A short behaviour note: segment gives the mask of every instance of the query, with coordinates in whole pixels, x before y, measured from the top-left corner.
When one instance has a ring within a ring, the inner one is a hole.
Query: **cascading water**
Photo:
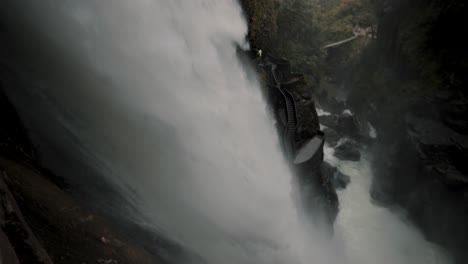
[[[360,162],[341,161],[334,156],[334,149],[325,144],[324,150],[325,161],[335,166],[342,172],[350,176],[351,182],[345,190],[338,191],[340,203],[340,208],[335,225],[335,239],[344,251],[347,264],[371,264],[375,263],[384,264],[448,264],[453,262],[445,251],[439,247],[427,241],[420,232],[405,219],[404,215],[373,204],[369,192],[372,178],[371,155],[364,151]],[[370,138],[374,138],[378,134],[369,123]],[[322,116],[331,114],[319,109],[318,113]]]
[[[211,263],[309,263],[312,258],[319,263],[331,263],[331,254],[326,253],[325,244],[303,225],[293,201],[293,179],[280,151],[277,137],[260,92],[259,84],[239,61],[235,45],[243,45],[247,29],[239,4],[233,0],[201,0],[179,1],[147,0],[129,1],[119,0],[111,1],[81,1],[8,1],[9,10],[19,10],[15,19],[37,34],[37,51],[39,58],[30,62],[36,85],[31,93],[40,96],[31,101],[50,123],[59,123],[80,150],[76,155],[101,171],[107,179],[120,188],[129,201],[143,213],[144,217],[131,216],[133,220],[167,236]],[[52,141],[55,134],[62,133],[43,127],[35,132]],[[54,144],[64,146],[72,140],[65,140]],[[29,104],[28,111],[35,107]]]
[[[0,11],[8,28],[14,28],[25,46],[34,45],[34,54],[22,54],[32,80],[15,100],[48,165],[58,167],[51,149],[71,155],[96,170],[119,189],[126,200],[141,211],[144,215],[128,215],[130,219],[179,243],[187,249],[203,257],[209,263],[242,264],[255,263],[338,263],[436,263],[431,254],[439,255],[420,235],[388,211],[371,204],[368,196],[369,172],[366,161],[357,164],[339,163],[339,168],[352,175],[352,184],[339,195],[342,204],[336,225],[336,242],[324,239],[300,217],[293,201],[293,179],[279,150],[277,139],[257,82],[236,57],[236,45],[242,45],[247,29],[237,0],[203,0],[169,1],[160,0],[66,1],[5,0]],[[70,168],[62,168],[60,175],[72,174]],[[84,180],[77,171],[75,182]]]

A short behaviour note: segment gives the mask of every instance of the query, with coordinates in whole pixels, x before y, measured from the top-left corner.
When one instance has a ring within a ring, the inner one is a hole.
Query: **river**
[[[432,249],[413,228],[400,222],[392,213],[372,205],[368,198],[369,173],[365,160],[357,165],[342,163],[339,167],[351,176],[352,184],[340,194],[341,210],[336,225],[338,239],[328,239],[301,217],[294,200],[294,179],[282,155],[273,123],[254,72],[240,62],[237,52],[238,47],[249,47],[245,40],[247,25],[238,2],[233,0],[211,0],[165,1],[161,0],[61,1],[6,0],[1,14],[8,19],[6,25],[16,29],[20,40],[19,46],[34,43],[36,49],[22,56],[27,65],[25,74],[33,80],[16,98],[21,113],[45,162],[60,175],[73,175],[72,181],[89,187],[91,194],[93,181],[65,164],[62,156],[69,156],[68,162],[78,160],[117,189],[130,207],[135,208],[139,213],[121,214],[149,230],[163,235],[211,263],[239,264],[310,263],[430,263]],[[117,210],[102,202],[101,210]]]
[[[350,176],[351,181],[346,189],[338,191],[340,208],[335,225],[335,238],[337,244],[341,244],[346,256],[347,263],[364,264],[378,263],[383,264],[408,264],[415,263],[440,264],[453,263],[445,251],[438,246],[425,240],[421,232],[408,221],[401,210],[390,210],[379,206],[373,203],[369,194],[372,177],[372,171],[371,166],[372,158],[370,154],[365,152],[359,162],[340,161],[333,156],[333,149],[325,145],[325,160],[331,164],[337,166],[340,171]]]

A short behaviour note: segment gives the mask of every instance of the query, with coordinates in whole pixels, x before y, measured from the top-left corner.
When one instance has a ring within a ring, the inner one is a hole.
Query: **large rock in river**
[[[332,186],[336,189],[343,189],[347,187],[347,186],[350,182],[350,176],[345,174],[344,174],[340,171],[334,166],[327,162],[324,162],[322,166],[322,172],[323,176],[329,179],[330,179]]]
[[[341,160],[348,161],[359,161],[361,157],[361,155],[356,142],[352,140],[348,139],[344,139],[335,148],[334,156]]]

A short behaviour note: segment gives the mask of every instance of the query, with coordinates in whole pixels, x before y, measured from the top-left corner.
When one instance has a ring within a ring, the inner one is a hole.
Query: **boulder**
[[[344,113],[338,116],[337,119],[337,130],[352,137],[357,137],[360,133],[359,125],[358,124],[357,120],[354,115],[353,115],[348,112],[344,112]]]
[[[350,182],[350,178],[348,175],[344,174],[341,172],[334,166],[327,162],[324,162],[322,166],[322,174],[326,181],[330,182],[334,189],[343,189],[347,187],[347,186]]]
[[[419,159],[424,161],[423,164],[427,170],[433,172],[435,177],[452,188],[464,188],[468,187],[468,166],[466,162],[468,155],[468,136],[461,134],[445,125],[445,122],[440,122],[436,120],[424,118],[418,118],[410,116],[406,118],[407,132],[410,143],[417,151],[416,152]]]
[[[335,189],[345,189],[350,182],[350,176],[345,174],[338,170],[337,171],[334,175],[334,178],[332,179],[332,183]]]
[[[348,161],[359,161],[361,157],[360,151],[358,149],[357,143],[351,140],[347,139],[346,140],[342,140],[335,149],[334,156],[341,160]]]
[[[338,127],[338,119],[336,115],[321,115],[323,116],[319,116],[319,120],[321,124],[325,126],[333,129],[337,129]]]
[[[318,95],[318,99],[320,104],[324,109],[333,113],[342,113],[346,108],[346,102],[342,100],[339,100],[332,96],[329,96],[326,90],[322,90],[322,92]]]
[[[324,128],[323,131],[325,135],[325,141],[332,147],[336,146],[339,141],[342,137],[342,135],[338,134],[337,131],[331,128],[327,127],[328,128]]]
[[[349,111],[345,111],[341,114],[337,115],[323,115],[319,117],[321,125],[334,130],[338,134],[340,138],[346,136],[358,140],[362,143],[369,143],[371,140],[376,138],[376,133],[375,129],[371,126],[369,122],[362,122],[355,116]],[[335,133],[331,132],[333,138]]]

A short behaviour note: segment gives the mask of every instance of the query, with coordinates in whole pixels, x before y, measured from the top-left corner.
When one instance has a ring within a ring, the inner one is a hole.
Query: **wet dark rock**
[[[7,236],[0,229],[0,252],[3,254],[0,254],[0,263],[19,264],[19,261],[17,256],[13,247],[9,241]]]
[[[329,179],[332,185],[335,189],[343,189],[347,187],[347,186],[350,182],[350,178],[348,175],[344,174],[341,172],[334,166],[327,162],[324,162],[322,166],[322,172],[323,176]]]
[[[359,126],[356,118],[352,115],[347,113],[343,113],[337,117],[337,130],[342,131],[350,136],[355,137],[359,136]]]
[[[443,121],[445,125],[457,132],[463,134],[468,134],[468,103],[460,100],[454,100],[443,106],[442,113]]]
[[[323,162],[321,170],[322,170],[323,177],[325,177],[329,179],[331,179],[333,178],[333,174],[337,171],[337,168],[329,163],[327,162]]]
[[[19,117],[9,99],[6,95],[4,91],[6,73],[2,72],[2,64],[0,64],[0,119],[2,123],[0,131],[0,153],[8,153],[8,155],[17,157],[21,159],[26,159],[31,160],[35,159],[35,153],[31,143],[29,140],[26,130],[21,122]]]
[[[320,102],[320,106],[325,110],[330,112],[336,114],[342,113],[346,108],[346,105],[345,101],[336,99],[335,97],[328,95],[327,91],[323,90],[318,96],[318,101]]]
[[[16,260],[20,263],[30,263],[51,264],[53,263],[49,256],[38,240],[32,232],[25,220],[15,200],[8,187],[2,179],[8,176],[3,171],[0,175],[0,225],[1,229],[0,231],[3,235],[3,241],[6,237],[9,244],[4,243],[0,244],[0,252],[5,251],[7,255],[4,257],[8,257],[14,264]],[[15,251],[11,253],[11,246]],[[13,256],[16,255],[18,259]]]
[[[334,156],[341,160],[348,161],[359,161],[361,157],[360,151],[359,151],[357,143],[351,140],[343,140],[343,142],[339,143],[335,148]]]
[[[317,155],[312,159],[306,162],[294,165],[295,174],[298,176],[299,194],[303,206],[306,213],[310,215],[312,221],[318,224],[322,225],[326,223],[327,231],[333,234],[333,224],[338,213],[339,203],[337,194],[332,181],[334,176],[327,166],[324,167],[323,156],[323,152],[321,149],[319,155]]]
[[[319,117],[320,123],[325,126],[336,130],[338,127],[338,119],[337,115],[325,115]]]
[[[367,144],[373,140],[371,136],[371,128],[367,122],[362,122],[360,119],[349,112],[346,111],[338,115],[324,115],[319,117],[320,123],[330,129],[332,129],[327,132],[331,133],[331,138],[335,138],[337,133],[340,137],[345,137],[352,138],[364,144]],[[327,137],[329,135],[326,133]]]
[[[268,89],[266,93],[275,114],[277,128],[288,160],[294,170],[299,183],[299,196],[306,213],[310,214],[312,221],[322,225],[326,223],[327,229],[331,234],[338,211],[338,198],[330,177],[322,175],[324,135],[321,131],[315,104],[310,93],[310,88],[305,79],[304,74],[292,73],[290,64],[287,60],[265,55],[263,68]]]
[[[418,118],[411,116],[406,119],[408,137],[409,137],[412,146],[416,149],[418,158],[423,161],[424,167],[443,183],[452,188],[468,188],[468,166],[467,162],[468,152],[468,136],[459,133],[446,126],[442,123],[432,119],[422,118]]]
[[[333,185],[335,189],[344,189],[347,187],[351,180],[349,175],[344,174],[338,170],[334,175],[333,181]]]
[[[145,248],[159,248],[148,239],[141,238],[149,232],[137,231],[130,224],[118,222],[117,218],[108,219],[93,212],[79,200],[75,198],[63,184],[56,184],[63,180],[63,175],[55,175],[49,170],[42,167],[38,160],[26,129],[16,110],[22,104],[13,104],[5,91],[14,92],[26,87],[18,86],[18,82],[27,86],[29,80],[20,75],[21,71],[3,64],[10,61],[5,59],[9,53],[4,49],[0,40],[0,118],[2,125],[0,132],[0,170],[5,172],[0,178],[0,263],[10,264],[23,263],[57,263],[64,264],[87,263],[96,263],[97,259],[101,258],[117,260],[121,263],[162,263],[159,252],[148,252]],[[99,237],[104,236],[113,243],[103,244],[99,242]],[[178,250],[177,256],[181,256],[182,250]],[[133,231],[130,235],[129,228]]]
[[[464,263],[465,250],[463,245],[468,244],[468,195],[468,136],[464,135],[447,124],[444,118],[431,117],[424,115],[407,114],[401,124],[393,123],[397,127],[392,134],[384,134],[384,139],[375,150],[374,178],[371,189],[371,195],[379,203],[390,206],[397,205],[407,210],[409,218],[421,229],[429,240],[439,243],[454,253],[456,259],[455,263]]]
[[[342,137],[342,135],[338,134],[336,131],[336,130],[326,127],[328,128],[323,129],[323,131],[325,135],[325,141],[332,147],[336,146],[336,145]]]

